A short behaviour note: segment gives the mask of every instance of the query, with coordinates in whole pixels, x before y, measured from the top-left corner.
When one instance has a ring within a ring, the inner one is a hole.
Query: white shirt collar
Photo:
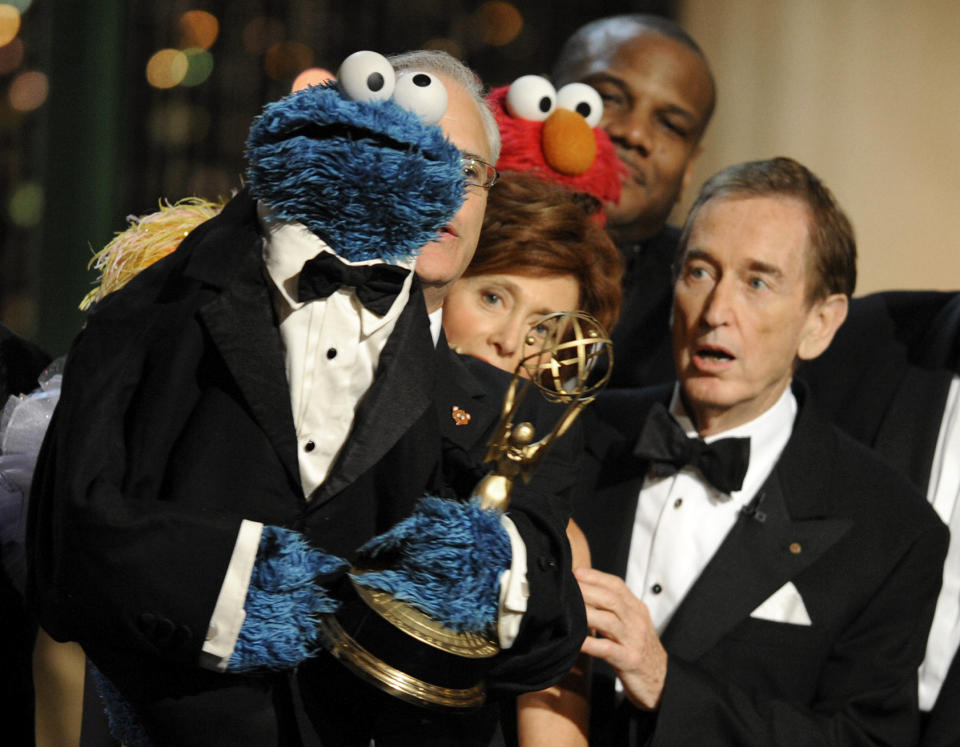
[[[283,220],[275,215],[265,203],[258,202],[258,218],[264,233],[263,255],[266,271],[284,302],[292,309],[298,309],[304,305],[297,300],[297,288],[300,272],[305,262],[323,252],[334,253],[328,245],[301,223]],[[407,261],[394,263],[411,271],[406,277],[402,290],[386,314],[382,317],[366,309],[359,301],[355,301],[361,322],[361,329],[364,335],[368,335],[398,316],[408,299],[412,280],[415,257]],[[346,264],[359,265],[386,264],[383,260],[375,259],[349,263],[341,258]]]
[[[433,339],[434,347],[436,347],[438,343],[442,327],[442,306],[428,315],[431,335]]]
[[[731,494],[732,499],[748,502],[771,473],[791,435],[798,408],[797,401],[789,385],[780,397],[770,408],[754,419],[725,431],[705,437],[704,441],[708,443],[726,437],[746,437],[750,439],[750,456],[748,468],[741,489]],[[675,384],[669,410],[689,437],[698,437],[698,433],[686,412],[680,397],[679,384]]]

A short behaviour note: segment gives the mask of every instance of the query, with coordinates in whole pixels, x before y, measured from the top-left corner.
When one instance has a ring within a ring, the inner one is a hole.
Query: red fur
[[[499,127],[502,141],[501,154],[496,166],[498,170],[536,173],[575,192],[586,193],[603,203],[618,203],[620,195],[620,178],[625,169],[615,153],[613,145],[606,133],[598,127],[593,129],[597,147],[596,159],[590,168],[582,174],[575,176],[563,174],[551,168],[544,158],[541,142],[543,123],[513,117],[506,109],[505,102],[509,85],[492,90],[488,97]]]

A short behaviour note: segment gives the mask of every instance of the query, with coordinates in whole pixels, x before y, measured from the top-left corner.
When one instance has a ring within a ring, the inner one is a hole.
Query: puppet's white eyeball
[[[345,59],[338,70],[337,79],[344,95],[349,99],[362,102],[384,101],[390,99],[395,90],[396,76],[392,66],[384,56],[372,51],[359,51],[352,54]]]
[[[398,105],[419,115],[424,124],[431,125],[437,123],[443,116],[446,110],[448,101],[448,95],[444,86],[436,76],[425,72],[401,72],[397,79],[396,89],[394,93],[394,100]]]
[[[557,94],[552,84],[545,78],[535,75],[524,75],[513,82],[509,87],[506,98],[506,105],[508,112],[514,117],[534,121],[544,121],[556,108]]]
[[[563,86],[557,93],[557,107],[575,111],[583,116],[591,128],[597,126],[602,118],[603,110],[603,104],[599,93],[593,87],[583,83],[575,82]]]

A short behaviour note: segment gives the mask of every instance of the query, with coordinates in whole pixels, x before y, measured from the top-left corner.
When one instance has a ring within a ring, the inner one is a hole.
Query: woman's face
[[[531,346],[525,341],[531,334],[530,327],[548,313],[578,309],[579,300],[579,286],[575,277],[569,274],[543,277],[534,277],[511,274],[485,274],[462,278],[457,281],[448,294],[443,304],[443,325],[449,344],[459,352],[477,357],[501,369],[512,372],[524,356],[537,350],[540,337],[534,330],[535,343]]]

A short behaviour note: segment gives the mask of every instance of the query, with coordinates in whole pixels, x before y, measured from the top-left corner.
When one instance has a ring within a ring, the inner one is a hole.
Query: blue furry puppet
[[[470,78],[408,71],[396,74],[387,59],[368,53],[346,60],[335,83],[305,89],[266,107],[249,132],[247,186],[164,257],[97,302],[67,356],[62,393],[40,453],[29,506],[27,595],[42,627],[56,640],[76,640],[124,701],[146,734],[157,744],[280,744],[287,725],[287,672],[295,669],[300,687],[314,686],[308,711],[332,729],[382,728],[348,716],[315,689],[367,686],[321,647],[319,634],[364,603],[346,576],[350,566],[368,571],[355,583],[387,591],[448,627],[466,633],[487,633],[495,624],[517,639],[489,679],[498,686],[537,689],[559,679],[573,661],[586,628],[562,532],[568,518],[559,500],[572,484],[572,469],[544,470],[507,522],[468,501],[499,409],[499,376],[469,366],[432,338],[423,287],[411,269],[421,247],[468,249],[453,240],[458,227],[476,228],[490,169],[454,146],[492,149],[465,82],[450,90],[450,116],[442,83]],[[513,560],[532,590],[498,619],[499,584]],[[315,340],[309,336],[335,316],[337,333]],[[389,651],[420,653],[405,640]],[[510,543],[516,527],[524,545]],[[533,421],[548,414],[530,407]],[[523,614],[521,630],[508,629]]]
[[[277,219],[304,225],[345,261],[410,262],[451,218],[462,203],[465,188],[460,153],[435,124],[446,108],[446,94],[440,81],[423,73],[399,77],[391,99],[391,70],[387,61],[373,52],[360,52],[345,61],[338,82],[307,88],[267,107],[253,125],[247,144],[249,189],[252,196],[267,205]],[[473,504],[427,497],[412,516],[361,549],[368,557],[395,553],[400,562],[391,570],[365,575],[359,583],[390,592],[457,631],[486,632],[496,623],[499,575],[511,564],[510,542],[496,515]],[[335,611],[338,605],[321,584],[343,572],[346,562],[317,550],[293,530],[267,526],[264,530],[245,605],[246,618],[228,669],[235,671],[292,667],[317,650],[316,615]]]

